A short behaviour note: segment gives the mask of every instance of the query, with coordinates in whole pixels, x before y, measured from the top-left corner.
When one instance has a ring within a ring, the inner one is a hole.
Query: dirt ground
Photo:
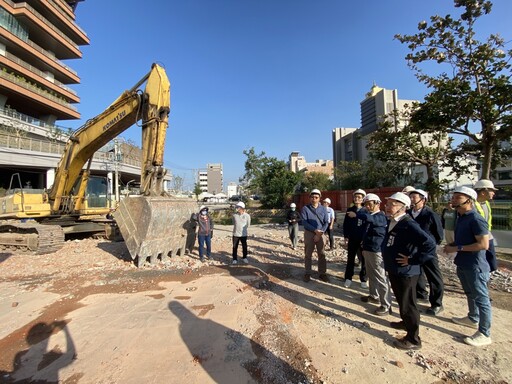
[[[466,315],[467,305],[450,260],[441,257],[446,288],[444,303],[446,309],[437,317],[422,316],[421,335],[424,347],[418,351],[406,352],[393,348],[392,341],[404,332],[389,328],[389,322],[398,320],[398,309],[394,302],[393,315],[381,317],[373,315],[374,306],[361,302],[360,297],[367,293],[356,280],[349,289],[342,287],[346,256],[339,237],[337,249],[328,253],[330,283],[320,282],[314,274],[311,282],[303,283],[303,246],[295,250],[290,249],[286,226],[263,225],[250,228],[248,265],[231,266],[231,226],[217,226],[213,241],[213,260],[200,263],[196,248],[191,255],[173,257],[167,263],[141,268],[135,267],[123,242],[113,243],[99,239],[69,240],[59,252],[47,255],[19,255],[3,252],[0,256],[0,383],[350,383],[512,383],[511,273],[502,268],[491,283],[493,304],[492,345],[480,349],[462,343],[463,336],[472,334],[473,330],[456,325],[449,319]]]

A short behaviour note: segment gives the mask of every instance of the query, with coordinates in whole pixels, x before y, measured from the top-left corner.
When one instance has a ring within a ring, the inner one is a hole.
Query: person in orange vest
[[[482,179],[476,182],[473,189],[477,192],[477,200],[475,203],[475,208],[480,215],[483,216],[488,224],[489,234],[489,247],[486,252],[486,258],[490,267],[491,273],[497,269],[497,262],[494,239],[491,232],[492,226],[492,212],[489,201],[493,199],[497,189],[494,186],[493,182],[487,179]]]

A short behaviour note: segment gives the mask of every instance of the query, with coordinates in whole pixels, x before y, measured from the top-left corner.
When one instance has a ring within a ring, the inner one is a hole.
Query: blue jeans
[[[487,284],[491,274],[487,271],[481,271],[481,269],[476,266],[468,269],[457,267],[457,273],[463,289],[467,297],[468,307],[469,310],[468,315],[469,319],[474,322],[478,322],[478,330],[486,336],[490,336],[491,320],[492,316],[491,309],[491,305],[489,297]]]
[[[211,237],[209,234],[207,235],[198,234],[199,252],[199,256],[201,260],[203,259],[204,255],[204,246],[206,242],[206,254],[209,259],[211,255]]]

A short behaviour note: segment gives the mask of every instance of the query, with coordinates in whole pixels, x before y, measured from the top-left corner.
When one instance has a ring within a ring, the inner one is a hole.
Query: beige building
[[[327,174],[329,177],[333,177],[334,173],[334,168],[332,160],[317,160],[313,163],[307,162],[304,156],[301,156],[299,152],[295,151],[289,155],[289,167],[291,171],[295,173],[300,171],[304,171],[306,173],[311,172],[315,172]]]

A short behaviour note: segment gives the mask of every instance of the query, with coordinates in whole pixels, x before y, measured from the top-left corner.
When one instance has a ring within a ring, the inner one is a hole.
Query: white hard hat
[[[331,200],[329,198],[325,198],[323,201],[323,202],[327,202],[325,203],[331,204]]]
[[[363,202],[372,201],[374,201],[378,203],[382,203],[381,202],[380,198],[376,194],[370,193],[364,197]]]
[[[403,188],[402,192],[406,194],[407,194],[411,193],[409,192],[415,189],[413,186],[407,186]]]
[[[481,179],[475,183],[473,189],[477,190],[484,189],[492,190],[496,191],[497,190],[494,186],[493,182],[491,180],[485,179]]]
[[[408,192],[408,194],[409,196],[414,193],[416,193],[423,197],[426,201],[428,197],[428,193],[425,191],[421,189],[413,189]]]
[[[199,209],[199,211],[202,211],[204,209],[208,210],[208,207],[204,205],[202,205]]]
[[[366,196],[366,192],[365,191],[361,189],[358,189],[353,192],[353,196],[357,194],[359,194],[363,196],[363,197]]]
[[[310,192],[310,196],[314,194],[316,194],[320,196],[321,196],[321,193],[319,189],[314,189]]]
[[[463,186],[459,186],[455,188],[454,187],[453,193],[460,193],[465,195],[476,201],[477,199],[477,194],[475,190],[471,188]]]
[[[409,208],[411,204],[411,201],[409,197],[405,193],[401,192],[397,192],[386,198],[387,199],[392,199],[398,201],[402,203],[407,207],[405,208]]]
[[[235,206],[235,207],[239,207],[245,209],[245,203],[243,202],[238,202]]]
[[[291,203],[290,206],[290,208],[295,208],[296,206],[296,204],[295,203]]]

